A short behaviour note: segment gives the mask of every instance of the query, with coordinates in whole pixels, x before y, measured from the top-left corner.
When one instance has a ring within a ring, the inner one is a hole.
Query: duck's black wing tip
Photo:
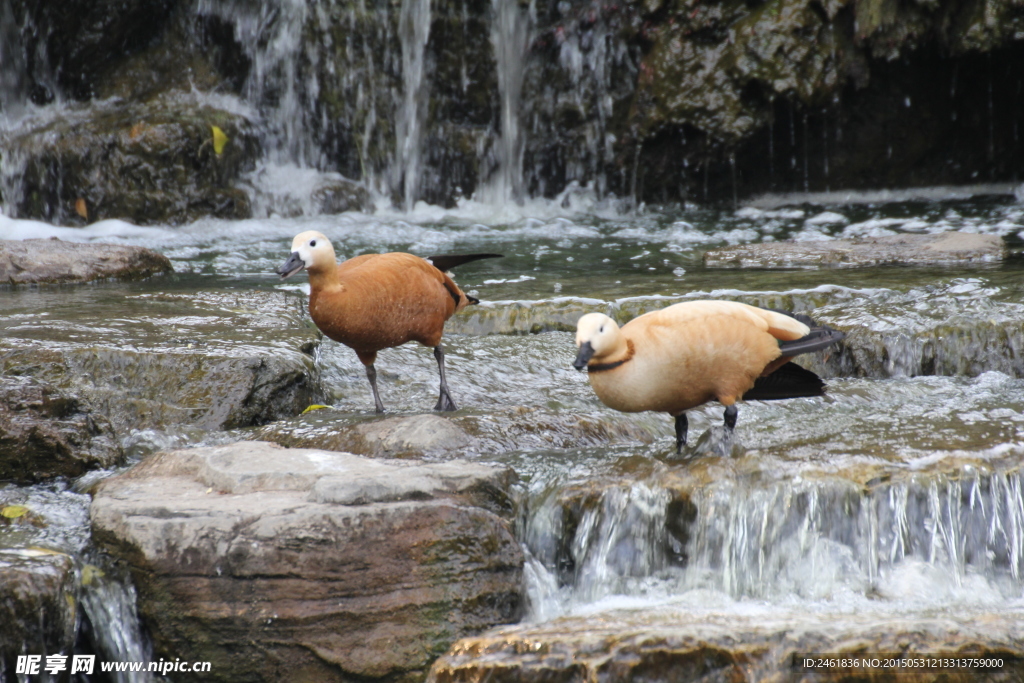
[[[792,362],[788,362],[767,376],[758,378],[753,387],[743,395],[743,400],[775,400],[792,398],[821,396],[825,394],[826,386],[823,380],[813,372]]]
[[[446,272],[454,268],[464,264],[479,260],[493,258],[502,258],[502,254],[481,253],[483,254],[457,254],[439,255],[426,257],[426,260],[439,270]]]

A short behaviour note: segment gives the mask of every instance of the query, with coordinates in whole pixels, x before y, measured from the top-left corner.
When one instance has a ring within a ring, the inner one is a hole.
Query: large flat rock
[[[229,445],[159,453],[99,486],[91,510],[95,539],[113,555],[128,562],[138,587],[140,612],[161,656],[216,661],[215,680],[248,681],[307,680],[416,680],[457,639],[520,617],[523,554],[511,530],[509,490],[515,475],[508,469],[460,461],[432,464],[411,460],[374,460],[339,452],[285,448],[262,442],[242,442]]]
[[[0,240],[0,284],[20,285],[37,284],[66,284],[108,279],[136,280],[173,271],[170,261],[160,253],[147,248],[125,245],[78,243],[52,239]]]
[[[856,267],[887,265],[955,265],[998,262],[1006,257],[1006,248],[999,236],[969,233],[946,232],[935,234],[908,234],[851,240],[836,240],[785,242],[771,242],[732,246],[708,251],[704,255],[704,264],[709,267],[765,268]]]

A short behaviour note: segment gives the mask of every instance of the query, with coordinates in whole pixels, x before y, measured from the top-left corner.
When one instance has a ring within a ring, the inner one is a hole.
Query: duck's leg
[[[376,413],[381,413],[385,412],[379,395],[376,378],[376,371],[373,363],[366,365],[366,371],[367,377],[370,383],[375,404]]]
[[[688,425],[688,421],[685,413],[681,413],[675,417],[676,449],[677,454],[681,454],[683,446],[686,444]]]
[[[438,364],[440,379],[440,392],[439,399],[433,410],[438,411],[454,411],[458,409],[454,401],[451,397],[447,386],[444,365],[444,354],[443,347],[439,344],[434,349],[434,356]]]
[[[727,406],[724,413],[724,422],[726,429],[731,433],[734,429],[736,424],[738,413],[738,409],[735,404]]]

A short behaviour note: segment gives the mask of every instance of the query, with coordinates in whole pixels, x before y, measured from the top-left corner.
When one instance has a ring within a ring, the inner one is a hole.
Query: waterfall
[[[235,39],[252,64],[244,88],[244,98],[259,110],[264,120],[268,158],[273,163],[317,168],[323,165],[323,156],[310,119],[318,93],[316,78],[310,78],[303,64],[304,57],[315,64],[317,57],[316,49],[304,50],[303,35],[309,10],[307,0],[277,0],[265,3],[250,3],[243,0],[198,0],[197,14],[215,16],[233,26]]]
[[[524,525],[524,541],[534,563],[529,573],[533,615],[548,618],[566,608],[612,596],[677,595],[690,590],[709,590],[735,598],[823,600],[846,594],[892,601],[988,603],[1019,595],[1024,581],[1024,501],[1021,472],[985,472],[968,466],[949,474],[923,473],[866,489],[853,481],[803,479],[759,487],[727,479],[686,492],[665,489],[649,483],[618,486],[571,501],[549,491],[533,501]]]
[[[491,40],[497,66],[497,78],[500,101],[500,135],[496,143],[495,161],[497,166],[490,179],[478,192],[479,198],[494,203],[502,203],[509,200],[521,201],[524,195],[523,172],[523,154],[525,142],[520,122],[522,93],[527,61],[526,57],[530,42],[533,6],[524,9],[518,0],[492,0]]]
[[[409,211],[413,208],[420,186],[422,142],[427,100],[429,90],[424,83],[425,52],[430,30],[430,0],[402,0],[399,25],[402,59],[403,97],[397,113],[396,146],[396,161],[392,167],[393,178],[391,183],[393,191],[401,191],[404,210]]]
[[[153,662],[151,649],[143,637],[136,607],[136,592],[127,575],[113,578],[97,573],[82,590],[80,601],[91,627],[91,634],[99,660],[109,662]],[[152,683],[158,677],[148,672],[110,672],[115,683]]]

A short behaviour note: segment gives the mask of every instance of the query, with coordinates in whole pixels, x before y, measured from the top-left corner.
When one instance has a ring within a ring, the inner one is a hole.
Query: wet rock
[[[40,671],[45,664],[47,655],[71,655],[76,633],[76,581],[74,563],[70,556],[60,553],[37,550],[0,548],[0,677],[4,680],[19,680],[20,676],[15,674],[17,655],[42,655]]]
[[[92,469],[111,467],[122,463],[123,453],[109,420],[69,393],[29,378],[0,376],[0,480],[12,480],[19,483],[32,483],[55,477],[76,477]]]
[[[107,279],[138,280],[154,275],[173,272],[170,262],[165,256],[149,249],[127,245],[74,243],[53,238],[48,240],[34,239],[19,241],[0,240],[0,283],[8,283],[12,285],[31,284],[65,284]]]
[[[908,234],[849,240],[835,240],[800,242],[773,242],[725,247],[704,253],[704,265],[711,267],[788,268],[813,267],[856,267],[886,265],[956,265],[999,262],[1006,257],[1007,249],[999,236],[970,233],[947,232],[927,235]]]
[[[355,428],[355,432],[365,445],[364,448],[375,454],[397,455],[411,452],[426,453],[437,451],[454,451],[468,447],[473,443],[473,439],[450,420],[434,415],[421,415],[412,417],[398,417],[360,424]]]
[[[216,661],[215,680],[280,680],[284,678],[408,680],[422,676],[431,662],[460,637],[519,618],[523,557],[508,520],[489,510],[508,513],[509,471],[470,463],[426,464],[414,461],[370,460],[346,453],[286,449],[260,442],[244,442],[223,446],[160,453],[100,485],[91,508],[96,541],[129,564],[139,591],[139,608],[161,656]]]
[[[433,665],[428,680],[438,683],[487,680],[495,683],[533,681],[655,681],[812,680],[832,681],[849,680],[853,672],[842,669],[816,669],[804,666],[804,655],[818,652],[850,657],[873,653],[890,653],[905,657],[963,657],[998,658],[1005,663],[993,671],[997,680],[1010,680],[1024,673],[1024,635],[1017,615],[997,611],[945,617],[884,614],[844,615],[816,622],[782,608],[751,616],[715,610],[664,607],[657,610],[601,612],[600,618],[590,616],[563,618],[548,623],[507,627],[461,641]],[[854,673],[870,680],[898,676],[900,681],[977,680],[978,672],[955,668],[938,671],[917,667],[904,670],[859,670]]]
[[[8,139],[4,165],[19,172],[6,172],[5,198],[19,217],[36,218],[64,224],[77,224],[118,217],[139,224],[188,222],[200,217],[245,218],[252,214],[247,193],[235,186],[242,173],[253,169],[262,152],[255,127],[246,115],[215,106],[189,94],[150,99],[144,103],[111,100],[73,109],[21,127]],[[223,145],[215,139],[214,126],[227,137]]]

